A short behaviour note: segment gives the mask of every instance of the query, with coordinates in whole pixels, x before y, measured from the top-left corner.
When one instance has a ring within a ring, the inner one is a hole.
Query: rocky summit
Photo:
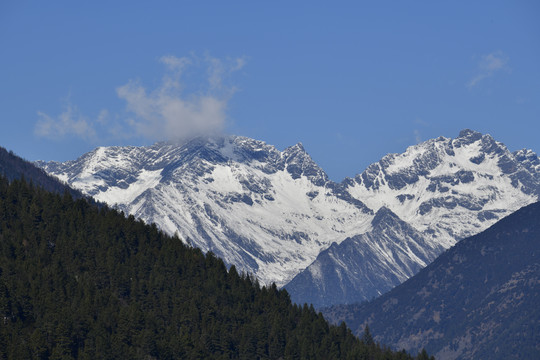
[[[315,273],[311,265],[324,250],[332,251],[336,260],[340,255],[333,251],[348,251],[350,246],[365,249],[350,261],[360,263],[363,256],[375,264],[380,259],[385,265],[375,271],[384,271],[379,282],[366,293],[375,294],[385,291],[413,274],[458,240],[482,231],[504,216],[537,200],[540,193],[540,162],[537,155],[528,149],[512,153],[490,136],[464,129],[456,139],[440,137],[409,147],[403,154],[389,154],[360,174],[339,183],[333,182],[311,158],[300,143],[281,151],[264,142],[238,136],[199,138],[180,143],[160,142],[148,147],[100,147],[76,160],[65,162],[36,162],[40,167],[82,192],[147,222],[154,222],[162,229],[205,251],[211,251],[243,271],[253,273],[263,283],[275,282],[281,287],[303,271]],[[352,275],[349,271],[368,271],[346,263],[344,259],[324,267],[325,271],[344,274],[348,276],[305,276],[307,282],[295,289],[321,288],[320,279],[331,279],[346,292],[347,278],[356,283],[366,276]],[[311,302],[316,299],[291,289],[291,296]],[[388,221],[390,211],[394,220]]]

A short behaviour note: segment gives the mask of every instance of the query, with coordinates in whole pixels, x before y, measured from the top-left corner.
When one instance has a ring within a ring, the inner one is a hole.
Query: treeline
[[[178,238],[168,236],[157,229],[111,209],[93,206],[83,199],[74,200],[68,192],[62,195],[49,192],[20,180],[0,179],[0,359],[108,359],[112,358],[143,359],[414,359],[404,352],[393,352],[373,342],[368,335],[363,341],[355,337],[345,325],[331,327],[313,307],[292,305],[286,291],[277,289],[275,285],[263,288],[250,276],[238,274],[233,265],[229,271],[220,259],[184,245]],[[418,358],[428,358],[424,351]]]

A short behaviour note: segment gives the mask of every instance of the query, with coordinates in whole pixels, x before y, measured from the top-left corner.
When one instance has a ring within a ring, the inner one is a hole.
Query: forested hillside
[[[312,307],[291,305],[288,293],[273,286],[262,287],[250,277],[238,274],[233,266],[228,272],[221,259],[184,245],[178,238],[165,235],[154,226],[150,226],[116,211],[90,205],[84,200],[48,192],[20,180],[9,181],[0,177],[0,359],[96,359],[103,358],[158,359],[201,358],[224,359],[302,359],[376,358],[393,359],[411,359],[405,352],[394,353],[372,342],[368,336],[365,341],[357,340],[345,326],[330,326]],[[418,357],[426,358],[425,352]]]
[[[36,184],[49,191],[60,193],[68,192],[75,198],[81,198],[85,196],[79,191],[74,189],[67,185],[62,183],[55,177],[48,174],[44,171],[34,165],[2,147],[0,147],[0,176],[6,177],[9,181],[16,179],[24,178],[29,182]],[[93,202],[95,200],[89,200]]]

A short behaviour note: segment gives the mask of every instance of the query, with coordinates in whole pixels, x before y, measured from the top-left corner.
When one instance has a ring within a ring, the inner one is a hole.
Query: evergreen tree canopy
[[[251,276],[238,274],[234,266],[228,270],[222,260],[185,245],[176,237],[167,236],[152,225],[147,225],[114,210],[93,206],[83,199],[74,200],[68,192],[63,195],[49,192],[20,180],[9,181],[0,177],[0,359],[96,359],[111,358],[150,359],[280,359],[413,359],[403,352],[393,352],[370,341],[366,344],[354,336],[345,325],[331,327],[313,307],[292,305],[286,291],[277,289],[275,285],[261,287]]]

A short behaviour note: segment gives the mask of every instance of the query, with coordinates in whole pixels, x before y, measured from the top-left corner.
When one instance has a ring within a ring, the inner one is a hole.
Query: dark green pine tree
[[[366,325],[363,333],[361,339],[363,343],[370,347],[374,345],[375,343],[369,329],[369,327],[370,326]]]

